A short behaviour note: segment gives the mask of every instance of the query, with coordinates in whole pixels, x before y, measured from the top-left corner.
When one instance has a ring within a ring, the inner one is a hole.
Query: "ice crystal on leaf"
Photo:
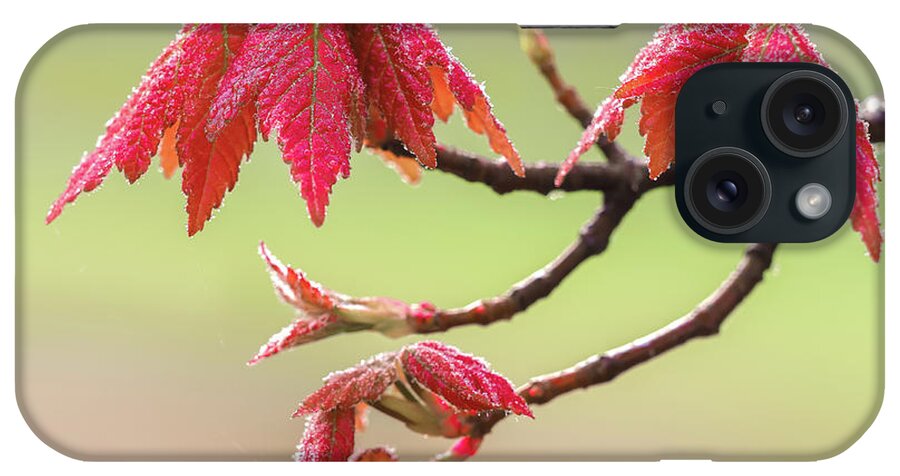
[[[407,372],[421,384],[458,408],[475,411],[483,411],[505,407],[513,413],[533,417],[524,400],[516,394],[508,380],[492,371],[484,361],[464,353],[453,347],[434,341],[426,341],[409,346],[403,350],[400,357]]]
[[[305,430],[294,457],[295,461],[347,461],[353,453],[355,440],[354,409],[336,409],[331,411],[311,414],[307,419]]]
[[[878,199],[876,183],[880,178],[880,173],[874,150],[868,136],[868,123],[859,119],[856,124],[856,195],[854,205],[850,217],[853,228],[860,233],[863,241],[867,248],[869,255],[873,261],[879,261],[883,240],[883,236],[878,215]]]
[[[357,413],[361,405],[368,405],[403,423],[412,430],[429,435],[449,437],[467,437],[472,429],[464,420],[467,416],[487,411],[506,411],[531,417],[532,413],[522,397],[516,394],[510,382],[494,371],[482,360],[439,342],[423,341],[406,347],[396,352],[379,354],[348,369],[330,374],[321,388],[307,397],[300,405],[294,416],[308,415],[306,428],[297,453],[302,460],[316,460],[331,459],[336,453],[346,459],[352,451],[353,426],[343,420]],[[328,431],[341,436],[338,440],[324,438]],[[388,458],[381,451],[369,455],[374,458]],[[468,446],[471,456],[477,448],[475,444]],[[351,441],[349,451],[342,443],[346,441]],[[360,455],[356,460],[366,460]]]
[[[273,135],[304,200],[312,223],[322,226],[336,180],[350,176],[350,152],[366,143],[375,148],[395,136],[426,167],[436,167],[436,139],[432,130],[435,115],[445,122],[458,104],[471,130],[486,136],[492,149],[505,158],[518,176],[525,172],[521,160],[496,115],[483,88],[451,53],[427,24],[341,25],[333,24],[187,25],[152,65],[137,88],[107,126],[96,147],[76,166],[62,194],[52,205],[45,221],[51,222],[81,193],[97,189],[114,165],[132,183],[148,170],[152,157],[158,154],[164,175],[169,177],[183,165],[182,190],[187,197],[188,235],[198,233],[223,201],[224,195],[235,187],[241,162],[252,153],[258,130],[264,141]],[[386,157],[411,182],[417,181],[417,168],[401,158]],[[384,134],[376,138],[366,136],[380,120]]]

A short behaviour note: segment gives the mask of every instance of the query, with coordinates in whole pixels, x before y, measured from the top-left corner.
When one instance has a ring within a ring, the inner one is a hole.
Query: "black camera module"
[[[801,70],[787,73],[773,82],[766,92],[762,102],[761,115],[763,130],[775,147],[789,155],[802,158],[808,158],[821,155],[833,148],[840,139],[846,129],[849,113],[844,95],[836,83],[824,74],[809,70]]]
[[[675,199],[678,210],[687,226],[701,236],[721,243],[792,242],[813,242],[829,236],[844,225],[855,201],[856,170],[855,111],[851,92],[841,77],[824,66],[807,63],[742,63],[713,64],[693,74],[681,88],[676,102],[675,119]]]
[[[771,184],[767,171],[761,162],[750,153],[742,149],[731,147],[721,147],[707,151],[696,160],[688,171],[684,183],[684,202],[694,219],[706,229],[719,234],[733,234],[742,232],[754,226],[765,214],[771,198]]]

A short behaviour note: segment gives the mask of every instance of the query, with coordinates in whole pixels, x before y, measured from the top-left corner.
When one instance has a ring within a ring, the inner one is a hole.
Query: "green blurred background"
[[[292,311],[277,301],[255,247],[262,238],[277,255],[337,291],[355,295],[383,295],[453,307],[500,293],[549,261],[572,240],[599,203],[596,194],[584,193],[547,198],[525,192],[498,197],[487,188],[440,173],[426,173],[419,187],[408,187],[376,158],[364,152],[353,157],[353,177],[336,185],[325,226],[315,229],[273,143],[259,144],[224,208],[199,236],[187,239],[179,180],[166,181],[155,169],[131,188],[115,170],[100,191],[83,196],[49,227],[42,220],[74,166],[178,27],[170,26],[83,26],[62,32],[34,57],[18,90],[18,401],[34,431],[57,450],[81,459],[289,459],[304,422],[287,419],[298,401],[319,386],[321,377],[375,353],[395,349],[420,337],[392,340],[369,332],[340,336],[308,345],[248,369],[244,363],[262,343],[292,319]],[[599,387],[572,393],[535,410],[536,420],[510,419],[499,425],[482,446],[481,459],[617,459],[681,457],[809,459],[827,457],[849,446],[876,416],[882,396],[882,266],[871,263],[857,235],[848,226],[820,244],[782,246],[765,281],[726,322],[719,336],[690,343]],[[434,337],[485,358],[517,385],[644,335],[692,309],[726,277],[740,257],[741,247],[709,243],[691,233],[678,217],[669,188],[648,194],[626,218],[606,253],[584,264],[551,295],[511,321],[485,327],[465,327]],[[439,26],[441,37],[486,86],[498,115],[526,160],[561,161],[580,135],[580,128],[558,107],[543,80],[520,51],[515,26]],[[654,27],[634,26],[608,30],[548,30],[562,72],[591,105],[603,100]],[[853,46],[831,31],[813,28],[811,36],[859,98],[881,90],[870,64]],[[392,444],[404,459],[426,458],[445,449],[450,441],[413,434],[395,421],[373,413],[369,430],[358,437],[357,447]],[[486,140],[466,130],[459,115],[435,130],[440,141],[487,154]],[[621,140],[632,152],[641,150],[632,115]],[[586,160],[601,160],[592,150]]]

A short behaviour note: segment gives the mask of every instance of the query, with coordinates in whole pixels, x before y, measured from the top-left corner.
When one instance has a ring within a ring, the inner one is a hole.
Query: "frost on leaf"
[[[591,122],[585,130],[575,149],[571,151],[561,166],[555,179],[555,186],[560,187],[564,181],[565,177],[571,170],[580,157],[585,153],[600,139],[601,135],[605,135],[609,141],[615,140],[621,130],[621,126],[624,121],[625,109],[635,101],[608,97],[600,105],[595,113]]]
[[[211,116],[209,132],[214,135],[224,128],[246,104],[256,103],[260,132],[265,140],[274,130],[285,162],[289,164],[292,179],[299,184],[300,192],[306,201],[308,214],[315,225],[322,226],[332,187],[339,176],[348,177],[350,172],[351,136],[361,145],[359,125],[364,122],[359,101],[363,94],[363,84],[344,28],[340,25],[307,25],[257,25],[249,35],[247,44],[222,82]]]
[[[198,233],[223,201],[224,195],[235,187],[241,162],[251,154],[258,130],[265,141],[273,134],[315,226],[323,225],[332,189],[339,178],[349,176],[351,150],[360,150],[365,140],[377,145],[396,135],[425,166],[436,166],[434,114],[446,121],[457,104],[461,107],[471,130],[487,137],[493,150],[505,157],[517,175],[524,172],[519,156],[493,112],[483,88],[448,50],[429,26],[418,24],[355,25],[321,24],[294,24],[224,25],[204,24],[186,26],[152,65],[137,88],[107,126],[97,145],[74,169],[62,194],[52,205],[45,220],[50,224],[80,193],[92,191],[100,185],[114,165],[132,183],[147,171],[152,157],[158,154],[164,175],[170,177],[183,165],[182,190],[187,197],[188,234]],[[406,159],[386,157],[408,181],[415,182],[419,172]],[[375,121],[384,124],[383,135],[366,137]],[[373,110],[381,119],[366,118]]]
[[[327,290],[317,283],[308,280],[303,272],[285,265],[270,253],[264,242],[260,242],[259,252],[268,267],[273,284],[278,295],[288,304],[306,314],[316,314],[331,311],[334,307],[334,302]]]
[[[198,33],[193,36],[197,41],[185,43],[185,56],[182,61],[180,74],[183,82],[190,85],[183,99],[183,112],[178,123],[175,147],[179,159],[184,165],[182,176],[182,190],[187,198],[188,234],[193,235],[202,229],[214,210],[220,206],[226,192],[232,190],[237,182],[240,162],[251,154],[256,137],[256,128],[254,122],[255,109],[251,103],[238,111],[236,120],[214,137],[207,137],[205,130],[209,109],[214,98],[222,75],[232,63],[234,54],[240,50],[248,29],[247,25],[209,26],[198,26]]]
[[[620,78],[621,83],[610,98],[602,102],[593,120],[567,159],[556,179],[557,186],[561,186],[565,176],[579,159],[604,132],[611,141],[618,133],[624,118],[624,110],[640,101],[648,101],[668,109],[657,113],[652,107],[642,107],[642,124],[661,123],[667,125],[662,132],[644,128],[642,134],[646,137],[644,150],[649,158],[650,178],[655,179],[670,166],[674,158],[674,146],[668,127],[672,126],[668,119],[674,109],[674,103],[666,100],[667,96],[675,96],[693,73],[711,64],[739,61],[747,42],[746,34],[750,26],[745,24],[679,24],[662,26],[647,45],[639,51],[631,64]],[[645,120],[643,115],[655,115]]]
[[[152,64],[144,76],[140,84],[113,118],[108,122],[105,133],[99,137],[96,148],[84,156],[79,164],[74,168],[64,191],[52,205],[45,220],[48,224],[58,217],[65,205],[74,201],[81,192],[90,192],[100,185],[114,164],[124,173],[131,183],[138,179],[149,165],[150,157],[156,153],[159,141],[165,129],[174,123],[181,105],[181,95],[176,90],[179,64],[184,54],[182,44],[195,33],[193,27],[185,27]]]
[[[407,335],[413,331],[407,320],[422,310],[422,304],[411,304],[385,297],[351,297],[327,289],[310,279],[299,269],[285,265],[269,252],[265,244],[260,242],[259,252],[268,269],[276,294],[296,311],[297,318],[270,339],[248,363],[251,365],[290,348],[340,333],[373,330],[392,337]]]
[[[879,169],[875,154],[874,149],[869,139],[867,123],[861,119],[857,119],[856,128],[856,193],[854,205],[850,217],[853,229],[859,232],[871,258],[875,262],[879,261],[883,237],[878,215],[878,200],[876,184],[880,177]]]
[[[677,24],[663,26],[655,35],[651,42],[642,49],[621,79],[622,83],[614,93],[614,97],[622,99],[639,97],[647,93],[677,93],[690,76],[697,71],[712,64],[740,60],[743,50],[747,43],[746,34],[749,26],[745,24]]]
[[[240,161],[251,152],[255,136],[255,126],[245,118],[252,115],[252,111],[244,111],[245,120],[236,124],[215,140],[208,140],[203,133],[210,103],[221,75],[228,67],[235,52],[239,51],[248,27],[244,25],[223,25],[204,24],[187,26],[151,66],[141,83],[108,125],[96,148],[84,157],[73,173],[64,192],[52,206],[47,218],[48,224],[60,214],[64,205],[75,200],[81,192],[88,192],[98,187],[114,164],[133,183],[148,170],[151,157],[161,152],[163,172],[171,176],[179,162],[185,165],[182,188],[188,198],[188,233],[193,234],[200,230],[215,208],[220,205],[225,192],[234,186]]]
[[[788,24],[756,24],[751,27],[747,33],[748,43],[742,57],[744,62],[807,62],[828,66],[822,55],[811,41],[805,31],[800,25]]]
[[[266,264],[276,293],[284,302],[292,306],[296,311],[298,316],[293,322],[271,338],[248,363],[252,365],[283,350],[330,335],[338,331],[335,327],[339,317],[334,313],[335,302],[330,292],[318,284],[306,278],[303,272],[285,265],[269,252],[268,248],[261,242],[258,250]]]
[[[649,177],[655,179],[669,168],[674,160],[674,113],[675,99],[682,86],[693,73],[711,64],[738,61],[747,43],[746,34],[749,25],[739,24],[684,25],[680,24],[663,26],[646,47],[639,53],[622,78],[622,83],[613,94],[615,98],[634,101],[640,98],[642,103],[639,131],[645,138],[644,152],[649,159]]]
[[[425,341],[405,347],[401,351],[379,354],[353,367],[326,376],[324,385],[305,399],[293,416],[309,415],[306,432],[300,447],[302,455],[307,445],[315,446],[318,440],[309,435],[322,434],[315,429],[325,422],[329,424],[338,412],[346,412],[358,421],[361,413],[370,407],[405,424],[409,429],[422,434],[453,438],[471,435],[474,428],[467,417],[484,411],[503,410],[532,417],[525,401],[516,394],[510,382],[490,369],[484,361],[435,341]],[[470,456],[477,450],[480,439],[472,438],[458,444],[460,453]],[[387,457],[377,451],[372,457]],[[330,428],[343,428],[339,423]],[[354,458],[363,458],[364,452]]]
[[[433,98],[430,76],[427,66],[423,64],[423,47],[419,35],[426,29],[419,25],[368,25],[350,25],[352,43],[360,66],[360,71],[367,87],[367,94],[373,104],[377,106],[396,135],[424,166],[436,167],[435,138],[432,130],[434,119],[430,106]]]
[[[510,382],[504,377],[492,371],[488,365],[482,360],[461,352],[456,348],[434,341],[424,341],[406,347],[402,352],[400,357],[406,372],[418,382],[459,409],[477,412],[502,409],[521,415],[533,416],[524,399],[517,395]]]
[[[396,353],[382,353],[362,362],[356,366],[339,372],[334,372],[325,378],[325,385],[305,399],[293,415],[294,417],[318,412],[329,411],[338,408],[351,408],[362,402],[372,402],[378,400],[388,387],[397,380]]]
[[[355,436],[354,415],[354,409],[338,409],[321,413],[316,413],[308,417],[305,430],[294,457],[295,461],[347,461],[353,453]]]
[[[421,24],[383,24],[379,25],[354,25],[349,27],[351,40],[358,59],[362,76],[365,81],[370,104],[375,105],[393,132],[425,167],[434,168],[437,162],[433,129],[435,115],[446,121],[452,112],[454,103],[460,105],[470,129],[487,137],[492,150],[503,156],[516,174],[521,176],[524,172],[518,152],[508,138],[504,127],[494,115],[488,98],[483,89],[459,61],[450,54],[431,28]]]
[[[257,353],[248,361],[248,365],[255,365],[260,361],[293,347],[318,340],[338,332],[333,325],[339,321],[333,314],[324,314],[313,318],[300,317],[271,337],[266,344],[262,345]]]

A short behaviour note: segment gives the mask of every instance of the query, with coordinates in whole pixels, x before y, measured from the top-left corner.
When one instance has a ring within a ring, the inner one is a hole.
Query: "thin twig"
[[[620,167],[614,167],[610,164],[598,163],[580,163],[571,171],[562,187],[554,187],[554,179],[559,169],[559,164],[542,162],[526,163],[525,168],[525,177],[517,177],[503,159],[490,159],[476,154],[440,144],[437,148],[437,170],[449,173],[470,182],[483,183],[500,195],[516,191],[530,191],[545,195],[555,191],[605,191],[617,185],[627,171]],[[415,157],[397,140],[391,140],[381,145],[382,148],[402,157]]]
[[[530,405],[544,404],[566,393],[611,381],[622,373],[654,358],[695,338],[718,334],[722,323],[762,280],[764,273],[771,265],[776,244],[755,244],[749,246],[735,271],[705,300],[688,314],[674,321],[665,327],[625,345],[587,359],[569,368],[550,374],[534,378],[527,384],[517,391]],[[489,433],[496,424],[505,418],[505,412],[489,412],[470,418],[474,429],[471,436],[481,437]]]
[[[770,267],[776,244],[755,244],[749,246],[735,271],[705,300],[688,314],[674,321],[665,327],[626,345],[588,359],[568,369],[533,379],[521,389],[522,396],[531,404],[544,404],[565,393],[609,381],[627,370],[651,359],[694,338],[717,334],[723,322],[763,278],[764,272]]]
[[[604,202],[593,217],[582,228],[576,240],[551,262],[525,279],[514,285],[501,295],[476,301],[463,308],[436,310],[425,318],[420,313],[409,317],[407,323],[417,333],[427,333],[442,332],[454,327],[473,324],[486,325],[511,318],[547,296],[584,261],[605,251],[614,231],[639,198],[649,190],[672,183],[671,174],[666,174],[657,181],[650,181],[643,163],[630,160],[615,164],[608,164],[603,167],[616,180],[604,186]],[[482,167],[486,163],[481,159],[468,158],[468,163]],[[516,177],[510,173],[506,177],[521,185],[526,179]],[[553,173],[546,178],[552,183]],[[508,170],[505,164],[501,170]],[[484,181],[489,184],[496,182]]]
[[[454,327],[473,324],[486,325],[502,320],[506,320],[523,311],[539,300],[546,297],[573,271],[587,259],[603,252],[607,247],[612,233],[623,218],[634,204],[634,199],[623,198],[612,200],[608,199],[595,215],[582,229],[577,239],[550,263],[527,278],[514,285],[502,295],[477,301],[463,308],[436,311],[427,319],[418,318],[407,321],[416,333],[427,333],[442,332]]]
[[[584,129],[588,127],[592,121],[594,115],[574,87],[567,83],[562,77],[556,65],[555,57],[542,31],[533,29],[521,32],[527,37],[525,48],[528,56],[548,83],[557,101]],[[605,134],[601,134],[596,144],[604,154],[609,162],[614,163],[622,162],[634,158],[622,147],[613,141],[609,141]]]

